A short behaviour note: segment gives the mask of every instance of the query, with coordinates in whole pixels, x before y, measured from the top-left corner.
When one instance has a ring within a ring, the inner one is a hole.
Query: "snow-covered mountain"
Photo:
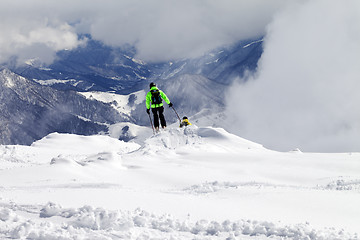
[[[116,137],[120,139],[128,140],[134,137],[131,133],[131,124],[149,126],[149,119],[145,111],[145,96],[147,90],[143,90],[126,95],[122,95],[106,92],[79,92],[68,90],[58,90],[49,86],[44,86],[20,76],[7,69],[0,71],[1,105],[1,114],[0,118],[1,128],[1,144],[30,144],[52,132],[71,133],[86,135],[99,133],[110,134],[109,128],[114,124],[123,122],[123,132]],[[208,79],[200,75],[183,75],[172,81],[160,80],[158,85],[168,94],[176,109],[176,113],[172,109],[166,107],[165,114],[169,123],[177,122],[177,112],[181,117],[185,115],[192,116],[192,122],[216,126],[216,118],[220,117],[224,103],[224,95],[227,86]]]
[[[122,94],[128,94],[143,89],[152,81],[175,79],[185,74],[196,75],[200,75],[214,81],[224,84],[228,84],[235,77],[243,75],[246,70],[254,70],[262,53],[262,40],[252,40],[242,41],[233,45],[216,49],[200,57],[193,59],[183,59],[170,62],[152,63],[148,63],[136,58],[136,51],[131,47],[116,48],[107,46],[97,41],[93,40],[89,37],[87,44],[72,50],[62,51],[58,52],[56,61],[49,66],[44,67],[35,59],[27,61],[22,66],[7,64],[7,68],[20,75],[44,85],[49,85],[58,89],[69,89],[79,91],[110,91]]]
[[[81,134],[86,135],[98,133],[102,131],[107,132],[108,125],[121,121],[127,121],[130,117],[114,109],[108,104],[94,100],[89,100],[77,93],[72,91],[59,91],[53,88],[37,84],[4,68],[0,73],[0,144],[30,144],[52,132],[63,132]]]
[[[216,49],[201,57],[194,59],[186,59],[162,63],[147,63],[135,58],[136,53],[133,47],[119,48],[112,48],[89,38],[87,45],[79,47],[75,50],[59,52],[56,61],[49,66],[44,66],[35,59],[28,60],[24,65],[17,65],[5,64],[0,74],[2,114],[0,118],[1,130],[1,144],[30,144],[35,140],[42,138],[51,132],[65,132],[89,135],[101,132],[108,133],[108,126],[115,123],[124,122],[140,125],[149,125],[149,120],[145,110],[145,97],[149,82],[155,81],[160,88],[166,92],[180,116],[191,116],[193,122],[216,126],[221,116],[224,105],[224,97],[227,87],[236,76],[242,76],[246,71],[255,69],[262,52],[262,40],[243,41],[231,46]],[[170,123],[178,121],[177,116],[171,109],[166,109],[165,114]],[[126,139],[129,133],[125,131],[121,139]],[[75,91],[81,92],[83,96],[79,95]]]
[[[262,44],[262,39],[258,40],[253,40],[241,41],[231,46],[216,49],[198,58],[192,59],[188,59],[169,63],[169,65],[161,69],[161,73],[158,78],[163,79],[170,79],[179,77],[185,74],[194,75],[199,75],[221,84],[228,85],[237,77],[242,77],[246,71],[252,71],[256,69],[259,60],[263,51]]]
[[[66,50],[58,52],[56,61],[48,66],[44,67],[35,60],[31,60],[22,65],[6,65],[9,69],[22,76],[35,81],[43,85],[48,85],[61,90],[92,91],[111,91],[121,93],[131,93],[137,84],[147,78],[150,74],[148,67],[141,61],[133,58],[134,50],[130,48],[127,50],[123,48],[112,48],[101,43],[90,39],[85,46],[79,47],[73,50]]]

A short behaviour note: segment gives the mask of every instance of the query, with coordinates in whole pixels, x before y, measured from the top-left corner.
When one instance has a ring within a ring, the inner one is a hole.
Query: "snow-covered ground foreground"
[[[221,129],[208,127],[200,128],[193,126],[182,129],[174,127],[153,136],[150,129],[132,127],[139,137],[128,143],[106,136],[83,136],[53,133],[29,146],[0,146],[0,239],[14,238],[19,239],[358,239],[360,231],[360,153],[341,153],[337,154],[303,153],[298,150],[285,153],[268,150],[259,145],[230,134]]]

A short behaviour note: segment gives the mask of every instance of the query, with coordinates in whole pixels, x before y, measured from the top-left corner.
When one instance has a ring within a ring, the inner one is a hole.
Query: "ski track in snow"
[[[195,195],[202,194],[209,194],[214,193],[219,191],[235,189],[248,188],[261,189],[268,188],[277,189],[281,188],[285,189],[310,190],[326,190],[349,191],[355,191],[360,193],[360,180],[356,179],[352,180],[346,180],[339,178],[338,180],[334,180],[323,186],[321,185],[317,185],[313,187],[307,187],[292,185],[280,185],[267,183],[257,182],[220,182],[216,181],[212,182],[206,182],[201,184],[195,185],[185,188],[181,190],[175,190],[172,192],[184,192]]]
[[[260,145],[230,134],[221,129],[208,127],[200,128],[193,126],[181,129],[171,128],[152,136],[150,130],[136,129],[140,137],[127,143],[105,136],[81,136],[53,133],[29,146],[0,146],[0,239],[191,239],[359,239],[356,221],[360,219],[358,208],[355,204],[360,197],[359,153],[329,154],[303,153],[299,150],[286,153],[281,153],[265,149]],[[349,223],[349,229],[343,229]]]

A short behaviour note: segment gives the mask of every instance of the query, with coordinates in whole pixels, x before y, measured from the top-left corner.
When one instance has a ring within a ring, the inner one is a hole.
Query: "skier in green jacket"
[[[164,109],[162,100],[164,100],[169,106],[170,108],[173,105],[168,98],[165,93],[157,88],[155,83],[151,82],[153,83],[150,83],[150,91],[147,93],[146,98],[146,103],[147,113],[150,114],[150,107],[154,116],[154,126],[157,132],[159,129],[159,117],[162,128],[166,128],[166,121],[164,115],[163,116]]]

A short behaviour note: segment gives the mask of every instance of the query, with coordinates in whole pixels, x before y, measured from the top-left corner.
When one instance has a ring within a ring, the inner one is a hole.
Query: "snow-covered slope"
[[[358,205],[360,198],[360,153],[329,154],[303,153],[298,150],[286,153],[276,152],[231,134],[219,128],[190,126],[184,129],[172,126],[156,135],[148,128],[133,126],[129,127],[138,138],[125,142],[106,136],[83,136],[53,133],[29,146],[1,146],[0,151],[0,238],[31,239],[357,239],[359,232],[360,212]],[[125,126],[114,126],[113,135],[117,135],[116,129],[121,129]]]
[[[139,91],[133,93],[129,95],[121,95],[112,93],[104,92],[80,92],[78,93],[86,97],[87,99],[94,100],[94,99],[98,101],[111,104],[112,107],[120,113],[121,113],[130,117],[131,116],[131,112],[135,109],[135,107],[143,102],[145,98],[145,94],[147,94],[143,91]]]
[[[103,131],[107,131],[107,125],[115,123],[130,118],[125,114],[119,113],[108,104],[93,100],[88,100],[75,92],[69,91],[60,91],[37,84],[10,71],[5,69],[0,72],[0,143],[5,144],[30,144],[34,141],[40,139],[50,133],[55,131],[60,132],[65,132],[88,135],[97,133]]]
[[[189,75],[185,74],[170,81],[159,80],[156,85],[165,92],[170,100],[174,104],[175,112],[165,104],[165,116],[168,124],[178,123],[178,119],[176,113],[181,117],[186,116],[190,118],[192,122],[203,125],[220,126],[224,118],[223,113],[225,101],[225,97],[227,86],[211,80],[200,75]],[[109,104],[117,111],[121,114],[127,117],[125,125],[130,126],[134,124],[145,126],[150,126],[149,118],[145,111],[145,96],[148,90],[148,85],[146,89],[127,95],[123,95],[105,92],[80,92],[80,94],[91,100],[95,100]]]

